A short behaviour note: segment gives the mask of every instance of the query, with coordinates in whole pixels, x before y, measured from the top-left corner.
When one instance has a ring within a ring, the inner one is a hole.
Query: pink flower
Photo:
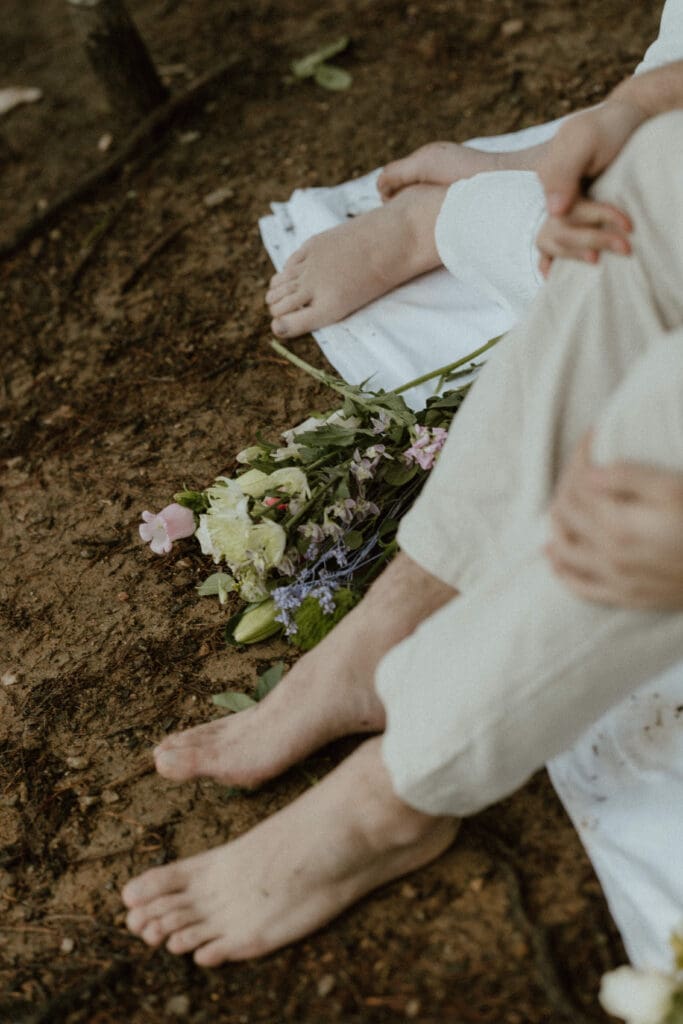
[[[436,427],[431,430],[427,427],[419,425],[416,428],[416,437],[412,446],[403,453],[403,457],[407,464],[416,463],[425,471],[431,470],[441,449],[444,445],[448,435],[447,429]]]
[[[156,514],[146,511],[142,512],[143,521],[139,527],[140,536],[144,542],[149,543],[152,551],[157,554],[163,554],[171,552],[173,541],[191,536],[195,531],[195,518],[192,510],[177,503],[172,503]]]

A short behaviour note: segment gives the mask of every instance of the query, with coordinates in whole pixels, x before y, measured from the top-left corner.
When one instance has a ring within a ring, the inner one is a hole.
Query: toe
[[[139,934],[141,939],[149,946],[154,947],[159,946],[166,936],[161,923],[159,919],[154,919],[145,926]]]
[[[274,318],[278,318],[300,309],[308,304],[311,299],[310,295],[302,293],[297,291],[284,295],[277,301],[270,304],[270,311]]]
[[[196,950],[193,957],[196,964],[205,967],[215,967],[230,959],[243,959],[239,956],[235,956],[234,952],[224,938],[220,938],[201,946]]]
[[[166,944],[168,951],[177,954],[183,954],[191,951],[217,938],[217,929],[213,927],[210,921],[205,920],[182,929],[173,933]]]
[[[276,337],[289,338],[298,337],[322,325],[317,323],[314,313],[310,307],[306,307],[278,317],[272,321],[271,328]]]
[[[265,296],[266,302],[269,304],[276,302],[295,291],[297,287],[297,282],[289,280],[289,281],[278,285],[269,289]]]
[[[178,913],[186,912],[188,908],[187,894],[175,894],[170,896],[163,896],[158,899],[144,905],[135,907],[129,911],[126,920],[127,927],[135,934],[139,934],[156,918],[161,918]]]
[[[129,882],[122,891],[122,898],[125,905],[130,909],[145,904],[162,896],[182,892],[186,887],[185,873],[175,863],[167,866],[151,869]]]

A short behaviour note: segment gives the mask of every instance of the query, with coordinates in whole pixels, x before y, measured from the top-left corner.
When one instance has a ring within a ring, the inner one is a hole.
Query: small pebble
[[[41,254],[43,246],[43,238],[35,238],[30,244],[29,248],[29,252],[31,256],[35,259]]]
[[[78,801],[80,810],[85,810],[94,805],[98,803],[99,798],[95,795],[85,795],[80,797],[79,797]]]
[[[65,954],[69,954],[74,951],[75,945],[75,941],[69,937],[65,937],[62,941],[60,945],[60,951]]]
[[[194,143],[201,138],[201,133],[197,131],[187,131],[179,135],[178,139],[181,145],[190,145]]]
[[[167,1015],[178,1017],[185,1017],[189,1013],[190,1007],[190,999],[185,993],[171,997],[165,1004],[165,1011]]]
[[[334,975],[329,973],[322,976],[317,983],[317,989],[318,995],[322,998],[327,997],[333,990],[336,984],[336,979]]]
[[[111,133],[104,133],[99,139],[97,145],[99,152],[104,153],[108,151],[111,146],[113,141],[113,137]]]
[[[76,770],[81,770],[87,767],[89,762],[84,756],[71,756],[66,758],[66,763],[69,768]]]
[[[233,198],[235,194],[234,189],[228,186],[224,186],[216,189],[205,196],[203,200],[204,205],[208,208],[214,208]]]
[[[501,34],[506,37],[511,37],[519,34],[524,31],[525,25],[523,20],[519,18],[505,20],[501,25]]]
[[[420,1012],[421,1006],[419,999],[412,999],[406,1004],[405,1011],[405,1016],[410,1019],[416,1018]]]
[[[101,798],[104,804],[111,804],[119,802],[120,798],[119,794],[117,792],[110,790],[104,790],[101,794]]]
[[[129,600],[129,595],[126,591],[121,591],[117,593],[116,597],[119,602],[125,602]]]
[[[16,672],[8,671],[3,674],[0,678],[0,682],[3,686],[8,687],[15,685],[18,681],[18,675]]]

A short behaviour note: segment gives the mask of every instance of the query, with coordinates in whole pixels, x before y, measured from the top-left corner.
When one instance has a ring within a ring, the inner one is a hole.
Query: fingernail
[[[630,247],[626,240],[622,239],[616,239],[611,243],[611,247],[612,251],[626,255],[630,253]]]
[[[274,334],[279,337],[285,337],[287,332],[284,323],[281,321],[273,321],[271,326]]]

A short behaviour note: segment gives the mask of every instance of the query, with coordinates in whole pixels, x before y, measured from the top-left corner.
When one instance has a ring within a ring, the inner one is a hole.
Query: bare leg
[[[382,731],[385,711],[374,690],[374,671],[382,656],[423,620],[456,595],[455,591],[411,560],[406,554],[400,552],[372,587],[361,603],[314,649],[303,657],[262,703],[235,716],[228,716],[166,738],[154,752],[158,771],[166,777],[178,781],[205,775],[226,783],[252,787],[277,774],[334,738],[351,733]]]
[[[413,809],[396,797],[380,754],[380,740],[369,740],[321,782],[291,804],[233,842],[168,866],[151,869],[128,884],[123,892],[129,928],[152,947],[165,943],[170,952],[181,954],[193,951],[196,963],[207,966],[264,955],[315,930],[371,890],[436,858],[451,844],[457,828],[454,819],[431,817]]]
[[[435,225],[446,190],[438,186],[421,185],[404,190],[394,203],[369,212],[311,238],[289,258],[282,271],[271,278],[266,300],[273,319],[272,330],[278,337],[296,337],[339,320],[400,285],[441,265],[434,241]]]

